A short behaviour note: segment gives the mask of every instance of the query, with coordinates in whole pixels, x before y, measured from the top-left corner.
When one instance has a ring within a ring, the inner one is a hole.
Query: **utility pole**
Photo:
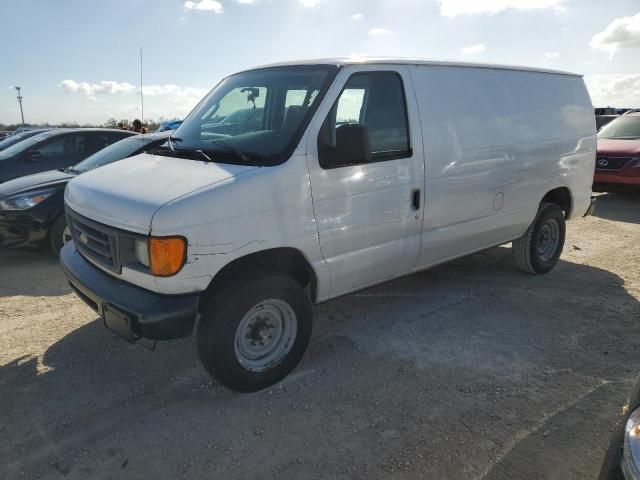
[[[144,47],[140,46],[140,89],[141,111],[141,121],[143,126],[144,124],[144,109],[143,88],[143,72],[142,74],[143,66],[143,48]]]
[[[19,86],[15,86],[15,88],[17,92],[17,99],[20,107],[20,111],[21,115],[22,126],[24,126],[25,122],[24,123],[24,118],[22,105],[22,101],[23,97],[21,95],[21,87]]]

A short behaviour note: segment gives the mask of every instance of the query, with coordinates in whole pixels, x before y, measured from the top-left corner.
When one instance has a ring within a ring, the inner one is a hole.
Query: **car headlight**
[[[0,209],[5,210],[25,210],[34,207],[55,193],[56,190],[44,190],[40,191],[30,192],[7,197],[7,198],[0,200]]]
[[[120,255],[124,265],[132,265],[134,261],[138,266],[141,265],[147,268],[152,275],[162,277],[166,277],[174,275],[180,271],[186,261],[187,255],[187,243],[185,238],[180,236],[162,237],[148,236],[150,237],[132,236],[122,236],[120,239],[121,250]]]
[[[134,246],[136,259],[138,262],[146,267],[150,267],[149,266],[148,242],[147,238],[136,238]]]
[[[640,408],[633,411],[626,423],[621,467],[625,476],[626,480],[640,480]]]

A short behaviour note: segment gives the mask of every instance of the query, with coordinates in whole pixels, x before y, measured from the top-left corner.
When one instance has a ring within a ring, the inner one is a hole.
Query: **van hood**
[[[167,203],[191,192],[223,182],[258,168],[254,166],[232,165],[161,156],[143,153],[85,173],[72,180],[67,186],[65,193],[65,204],[74,211],[93,220],[126,230],[145,234],[149,233],[153,216],[158,209]]]
[[[602,139],[598,139],[597,144],[597,155],[600,156],[629,157],[633,157],[640,156],[640,140]]]

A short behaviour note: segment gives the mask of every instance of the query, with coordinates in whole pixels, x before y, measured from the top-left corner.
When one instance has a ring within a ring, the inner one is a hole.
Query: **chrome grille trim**
[[[117,229],[94,221],[80,215],[66,207],[67,222],[70,228],[72,238],[76,247],[81,254],[91,261],[115,273],[121,273],[121,267],[118,254],[118,241],[119,235]]]
[[[596,169],[599,170],[613,171],[617,171],[621,170],[626,167],[628,163],[633,159],[629,157],[618,157],[598,156],[596,159]]]

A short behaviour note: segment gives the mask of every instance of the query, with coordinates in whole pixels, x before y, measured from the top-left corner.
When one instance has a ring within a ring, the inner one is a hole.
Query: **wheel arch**
[[[558,187],[551,190],[546,193],[541,200],[539,204],[546,203],[552,203],[558,205],[563,211],[566,218],[570,218],[572,213],[573,203],[572,195],[568,187],[562,186],[564,187]]]
[[[214,276],[209,285],[201,295],[205,298],[212,295],[219,286],[226,284],[234,278],[250,272],[256,269],[264,269],[277,271],[289,275],[304,288],[308,287],[312,303],[317,300],[317,276],[309,261],[300,250],[290,247],[278,247],[254,252],[235,259],[227,264]]]

